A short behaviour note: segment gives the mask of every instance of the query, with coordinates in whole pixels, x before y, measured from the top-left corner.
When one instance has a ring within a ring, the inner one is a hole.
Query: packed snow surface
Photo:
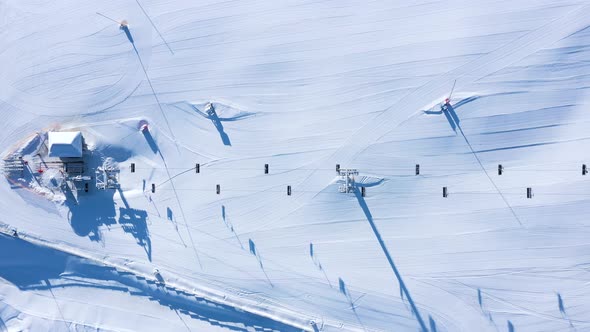
[[[589,164],[590,4],[586,1],[320,1],[0,0],[0,151],[6,162],[0,185],[0,251],[0,331],[42,331],[590,331],[590,174],[583,176],[582,165]],[[89,176],[106,160],[120,170],[118,189],[97,190],[92,179],[88,192],[63,190],[64,175],[31,167],[44,164],[35,154],[47,131],[82,132]],[[353,193],[339,192],[343,179],[335,172],[335,166],[359,171]],[[21,173],[7,171],[19,154],[31,159]],[[449,105],[440,105],[453,89]]]

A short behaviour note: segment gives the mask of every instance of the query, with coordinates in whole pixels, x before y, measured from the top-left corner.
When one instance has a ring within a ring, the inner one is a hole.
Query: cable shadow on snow
[[[408,301],[410,305],[412,313],[419,323],[421,331],[428,332],[428,329],[417,308],[392,258],[375,224],[371,213],[366,203],[365,199],[362,195],[359,189],[355,187],[354,192],[358,202],[363,211],[368,222],[374,234],[378,241],[380,246],[390,265],[397,279],[400,289],[402,299],[405,297]]]
[[[22,239],[14,238],[0,234],[0,277],[24,291],[50,291],[54,289],[77,288],[86,288],[101,289],[126,293],[130,296],[142,297],[195,319],[206,322],[212,325],[234,331],[301,331],[292,326],[226,305],[213,302],[170,287],[157,284],[154,280],[149,279],[92,262],[83,258],[53,249],[32,244]],[[14,252],[19,252],[19,259],[14,259]]]

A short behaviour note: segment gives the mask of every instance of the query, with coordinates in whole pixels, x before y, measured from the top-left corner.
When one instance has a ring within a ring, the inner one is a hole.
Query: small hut
[[[81,132],[77,131],[75,132],[48,132],[48,156],[58,158],[82,158],[83,152],[83,141],[82,137]]]

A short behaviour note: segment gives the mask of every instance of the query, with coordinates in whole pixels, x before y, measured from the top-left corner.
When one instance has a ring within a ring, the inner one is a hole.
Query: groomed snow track
[[[83,253],[70,248],[45,241],[38,237],[20,233],[15,238],[12,230],[4,223],[0,223],[0,233],[8,237],[12,237],[14,241],[24,241],[30,244],[50,249],[86,260],[99,266],[109,268],[111,274],[121,277],[129,276],[133,278],[131,285],[144,291],[155,300],[176,310],[182,310],[199,316],[204,315],[204,317],[235,316],[246,326],[257,326],[266,330],[279,331],[313,331],[313,320],[302,318],[299,314],[292,312],[274,312],[270,310],[262,310],[253,303],[249,303],[218,294],[209,289],[196,287],[189,288],[175,283],[159,282],[154,275],[147,274],[124,265],[113,263],[87,253]],[[217,321],[217,325],[223,326],[223,322]],[[217,310],[219,314],[211,314]]]

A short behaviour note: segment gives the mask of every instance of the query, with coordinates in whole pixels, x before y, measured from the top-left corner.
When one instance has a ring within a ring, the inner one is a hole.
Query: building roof
[[[48,153],[49,157],[60,157],[64,158],[71,157],[78,158],[82,157],[82,137],[81,132],[77,131],[75,132],[48,132]]]

